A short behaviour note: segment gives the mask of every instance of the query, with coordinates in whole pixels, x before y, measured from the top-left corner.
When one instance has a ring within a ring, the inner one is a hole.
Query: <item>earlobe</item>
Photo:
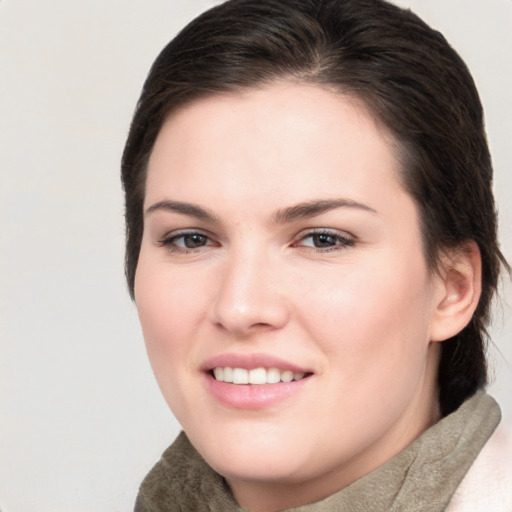
[[[481,293],[481,256],[477,244],[473,241],[469,241],[456,249],[449,250],[444,253],[441,262],[442,267],[439,272],[438,280],[439,293],[435,299],[434,310],[431,328],[431,341],[436,342],[443,341],[454,336],[464,329],[471,319],[478,305]]]

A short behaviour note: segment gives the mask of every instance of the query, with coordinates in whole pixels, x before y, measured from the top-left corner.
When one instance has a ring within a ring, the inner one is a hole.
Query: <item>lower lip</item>
[[[311,377],[287,383],[281,382],[276,384],[246,385],[239,385],[217,381],[214,377],[209,374],[205,374],[207,385],[211,393],[220,403],[229,407],[241,409],[260,409],[272,406],[295,395],[302,390]]]

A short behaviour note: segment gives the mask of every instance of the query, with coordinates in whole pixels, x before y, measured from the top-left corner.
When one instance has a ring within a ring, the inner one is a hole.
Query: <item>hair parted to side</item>
[[[491,300],[496,290],[501,264],[509,268],[498,247],[495,206],[492,191],[492,167],[484,130],[482,107],[472,78],[464,63],[439,32],[434,31],[414,14],[381,0],[230,0],[205,12],[186,27],[163,50],[151,68],[136,109],[122,159],[122,176],[126,203],[126,273],[130,292],[133,298],[135,275],[143,230],[143,205],[147,163],[160,128],[169,114],[198,98],[263,86],[281,79],[319,85],[363,100],[375,117],[385,124],[397,141],[397,156],[401,164],[403,185],[415,200],[419,209],[426,259],[431,269],[435,269],[443,249],[461,247],[469,240],[476,241],[482,256],[482,295],[472,321],[461,333],[443,343],[439,372],[440,405],[443,416],[450,413],[487,382],[486,352],[486,330]]]

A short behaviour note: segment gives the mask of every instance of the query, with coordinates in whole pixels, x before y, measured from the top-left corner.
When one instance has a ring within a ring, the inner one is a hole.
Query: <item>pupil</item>
[[[198,247],[204,245],[205,240],[205,236],[204,235],[196,234],[192,234],[194,235],[189,235],[185,237],[184,241],[187,248],[193,248]]]
[[[332,235],[326,234],[318,234],[314,236],[316,236],[315,245],[318,247],[332,246],[334,243],[334,239]]]

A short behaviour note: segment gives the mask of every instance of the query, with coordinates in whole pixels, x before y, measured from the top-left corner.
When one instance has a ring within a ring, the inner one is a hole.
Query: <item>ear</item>
[[[436,285],[438,291],[435,295],[434,311],[431,326],[430,341],[437,342],[451,338],[463,330],[470,321],[478,305],[481,293],[481,256],[477,244],[473,241],[469,241],[458,248],[445,251],[442,257]]]

